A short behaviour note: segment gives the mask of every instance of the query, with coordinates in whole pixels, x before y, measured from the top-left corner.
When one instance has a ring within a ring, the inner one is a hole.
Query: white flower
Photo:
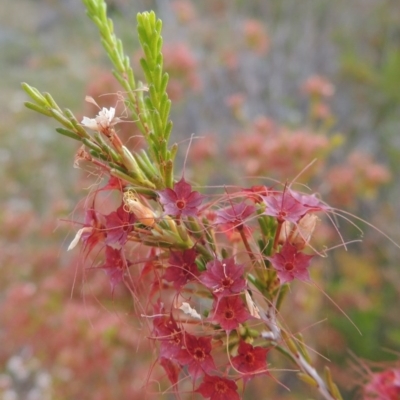
[[[96,131],[101,132],[107,131],[108,129],[121,121],[118,117],[115,117],[115,110],[114,106],[109,108],[111,109],[103,108],[99,112],[97,116],[93,119],[86,117],[83,118],[81,122],[83,126]]]
[[[186,302],[182,302],[181,306],[178,308],[181,310],[186,314],[191,316],[193,318],[197,319],[201,319],[201,315]]]

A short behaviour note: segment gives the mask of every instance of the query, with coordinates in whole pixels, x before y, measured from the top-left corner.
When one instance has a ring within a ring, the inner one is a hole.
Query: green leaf
[[[81,141],[81,137],[75,133],[69,130],[61,128],[56,128],[56,131],[61,134],[63,135],[79,141]]]
[[[40,104],[45,105],[46,103],[45,99],[41,93],[35,88],[26,83],[22,83],[21,85],[23,89],[36,103]]]
[[[25,107],[26,107],[32,110],[45,115],[49,117],[53,116],[52,115],[49,109],[47,108],[42,107],[36,104],[29,102],[24,102]]]

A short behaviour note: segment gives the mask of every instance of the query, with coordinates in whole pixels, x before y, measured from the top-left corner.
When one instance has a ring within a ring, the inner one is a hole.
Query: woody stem
[[[242,241],[251,260],[255,265],[257,261],[257,259],[254,254],[247,239],[243,226],[238,226],[237,229],[239,231]]]
[[[278,225],[275,234],[275,236],[273,246],[274,253],[277,249],[278,243],[279,243],[279,239],[283,223],[283,222],[278,221]]]

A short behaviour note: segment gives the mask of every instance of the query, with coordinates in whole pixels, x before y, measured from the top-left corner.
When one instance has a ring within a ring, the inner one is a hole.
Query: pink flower
[[[291,193],[287,191],[264,197],[263,200],[266,205],[266,209],[264,213],[267,215],[272,216],[277,218],[278,222],[282,223],[283,221],[287,221],[295,223],[305,214],[309,211],[308,208],[303,205],[297,200],[293,197]]]
[[[182,176],[182,179],[174,185],[174,190],[168,188],[158,192],[160,198],[160,202],[164,207],[165,214],[176,216],[196,216],[198,212],[198,208],[203,200],[203,196],[199,192],[190,190],[192,189],[191,185],[186,182]]]
[[[244,222],[250,215],[254,213],[255,209],[254,205],[248,205],[244,203],[237,203],[239,204],[234,204],[226,208],[217,211],[216,214],[217,216],[215,221],[217,224],[221,224],[225,225],[231,229],[235,228],[239,229],[243,227]]]
[[[188,282],[194,279],[199,273],[195,260],[198,254],[194,249],[189,249],[182,252],[175,252],[171,250],[171,253],[169,259],[169,266],[166,271],[163,277],[167,282],[173,282],[174,287],[178,290]]]
[[[182,365],[187,366],[189,373],[194,380],[205,372],[210,372],[216,369],[211,353],[212,347],[210,337],[199,337],[186,333],[184,337],[184,343],[187,349],[184,349],[177,355],[176,360]]]
[[[244,37],[249,48],[256,52],[257,54],[262,55],[268,51],[269,45],[269,38],[263,25],[262,22],[254,19],[249,19],[245,21],[243,29],[244,33]]]
[[[223,378],[221,377],[205,375],[203,381],[196,391],[198,393],[202,394],[206,398],[210,398],[210,400],[240,400],[240,396],[237,392],[237,386],[235,382],[229,379]]]
[[[98,243],[104,241],[106,237],[105,224],[105,218],[102,214],[98,213],[92,208],[86,210],[84,226],[83,231],[80,237],[86,248],[90,250]]]
[[[254,205],[250,205],[243,203],[238,203],[236,204],[232,204],[228,207],[217,211],[216,216],[215,222],[221,226],[222,230],[227,236],[230,242],[236,242],[241,240],[240,237],[243,233],[246,236],[250,236],[252,230],[244,223],[250,215],[254,213],[255,209]]]
[[[114,291],[115,286],[121,282],[126,271],[128,267],[131,263],[125,259],[125,256],[122,249],[115,249],[109,246],[106,246],[105,254],[106,256],[106,261],[98,268],[104,269],[109,277],[112,291]]]
[[[175,359],[176,355],[180,352],[183,346],[183,333],[172,316],[162,315],[154,318],[153,326],[153,330],[155,338],[161,342],[161,346],[160,353],[161,357],[164,357],[170,359]],[[155,310],[161,312],[164,310]]]
[[[221,299],[216,299],[214,303],[214,307],[213,320],[219,324],[224,330],[229,331],[237,328],[239,324],[244,322],[248,320],[251,316],[247,310],[242,300],[239,295],[234,296],[228,296]]]
[[[312,211],[326,211],[330,209],[330,207],[323,203],[317,198],[315,194],[310,195],[306,194],[304,194],[291,190],[290,191],[291,196],[295,199],[302,205],[307,208],[309,212]]]
[[[384,371],[372,374],[372,377],[370,381],[364,388],[364,392],[365,396],[364,399],[369,400],[398,400],[400,397],[400,369],[389,369]]]
[[[331,97],[334,93],[335,89],[332,83],[326,78],[318,75],[315,75],[310,77],[303,83],[302,90],[306,93],[312,96],[323,97]]]
[[[207,271],[202,273],[199,279],[206,287],[212,290],[215,295],[219,297],[239,293],[246,287],[246,282],[243,276],[244,270],[244,266],[239,264],[235,264],[233,257],[221,261],[217,260],[208,262],[206,266]]]
[[[281,284],[291,281],[296,278],[302,281],[310,281],[310,277],[307,269],[313,256],[302,253],[297,250],[296,247],[287,242],[282,247],[279,253],[274,254],[272,257],[268,257],[268,259],[277,272],[278,277],[280,280]]]
[[[128,234],[134,230],[133,225],[136,219],[134,213],[129,213],[125,211],[122,204],[117,210],[105,216],[106,222],[106,230],[107,234],[106,243],[109,244],[116,244],[123,245],[127,242]]]
[[[249,380],[257,374],[267,373],[267,369],[266,356],[269,349],[266,349],[258,346],[254,347],[251,345],[241,340],[238,350],[238,355],[232,359],[232,363],[235,368],[243,374],[243,378],[245,381]]]
[[[261,203],[262,201],[262,196],[267,196],[273,193],[273,190],[263,185],[254,185],[251,187],[242,189],[242,191],[246,196],[246,197],[250,199],[256,203]]]
[[[168,377],[168,378],[173,385],[176,385],[178,381],[179,375],[181,368],[178,363],[175,362],[168,358],[162,357],[161,356],[160,363],[160,364],[164,369]]]

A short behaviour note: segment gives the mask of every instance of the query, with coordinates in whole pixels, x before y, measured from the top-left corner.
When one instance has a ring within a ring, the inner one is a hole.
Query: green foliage
[[[127,181],[137,186],[141,189],[158,189],[173,186],[173,169],[177,148],[176,144],[169,148],[168,144],[172,127],[172,123],[169,118],[171,104],[166,91],[169,75],[163,72],[162,39],[161,34],[162,22],[158,20],[153,12],[138,13],[138,24],[139,40],[144,52],[144,56],[140,61],[147,81],[136,83],[129,57],[124,53],[122,41],[115,35],[112,21],[107,16],[107,7],[104,0],[82,0],[87,8],[87,14],[99,29],[102,44],[114,67],[113,73],[126,94],[125,104],[130,111],[132,119],[139,129],[148,144],[147,152],[133,153],[123,146],[112,126],[119,121],[107,121],[111,125],[106,129],[99,128],[97,133],[90,135],[78,121],[70,110],[62,110],[51,96],[47,93],[43,93],[23,82],[22,87],[34,102],[25,102],[26,107],[56,120],[65,127],[58,128],[57,132],[63,135],[82,142],[89,152],[82,157],[88,159],[92,157],[104,163],[104,167],[109,169],[111,174]]]

